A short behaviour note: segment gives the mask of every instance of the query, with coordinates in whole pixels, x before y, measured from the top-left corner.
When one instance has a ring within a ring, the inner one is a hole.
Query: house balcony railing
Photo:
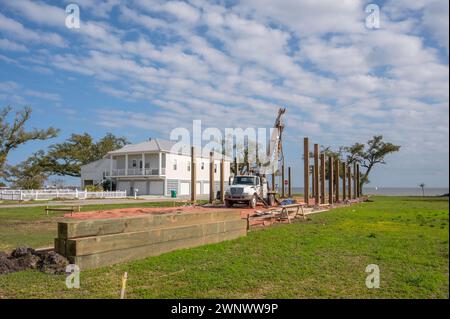
[[[162,168],[160,173],[159,168],[145,168],[144,170],[141,168],[131,168],[127,169],[114,169],[112,170],[112,174],[110,174],[110,171],[107,171],[103,174],[107,177],[114,177],[133,176],[164,176],[165,174],[165,168]]]

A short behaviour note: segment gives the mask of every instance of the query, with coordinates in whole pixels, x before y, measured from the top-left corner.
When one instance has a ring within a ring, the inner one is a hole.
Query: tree
[[[345,161],[346,165],[349,166],[356,162],[360,164],[365,170],[361,175],[360,186],[360,192],[362,192],[363,185],[369,183],[369,175],[373,168],[378,164],[386,164],[385,157],[389,154],[399,151],[401,146],[393,144],[389,142],[384,142],[382,134],[374,137],[365,144],[360,143],[356,143],[350,146],[341,146],[335,151],[330,148],[332,147],[322,147],[322,152],[328,157],[338,158],[342,161]],[[326,175],[328,179],[328,165],[326,165]],[[312,152],[309,156],[314,156]],[[342,170],[340,170],[341,174],[342,176]]]
[[[28,142],[34,140],[45,140],[56,137],[60,131],[52,127],[45,129],[38,129],[34,128],[31,130],[26,130],[25,126],[31,115],[33,109],[26,107],[16,113],[11,123],[9,123],[9,116],[12,110],[12,108],[8,106],[0,110],[0,177],[5,174],[3,172],[7,159],[8,155],[11,151]]]
[[[109,152],[120,148],[129,143],[125,137],[117,137],[110,133],[108,133],[96,143],[90,135],[86,133],[82,134],[72,134],[71,137],[62,143],[51,145],[47,154],[47,155],[42,158],[41,163],[45,170],[52,175],[79,177],[80,175],[81,166],[100,159],[104,157]]]
[[[425,192],[424,191],[426,185],[424,183],[420,183],[422,184],[419,184],[419,186],[422,190],[422,196],[424,197],[425,196]]]
[[[43,168],[40,164],[41,159],[43,155],[43,151],[39,151],[31,156],[26,160],[22,162],[17,165],[13,166],[6,165],[5,174],[5,178],[14,188],[27,189],[37,189],[42,188],[49,175],[45,172]]]
[[[401,146],[393,144],[389,142],[384,142],[382,134],[377,136],[373,136],[373,138],[367,142],[367,145],[357,143],[349,147],[346,147],[345,150],[347,154],[347,164],[350,164],[356,161],[361,164],[361,166],[365,168],[365,172],[362,172],[360,186],[362,194],[362,189],[363,185],[369,183],[369,175],[373,168],[374,167],[379,164],[386,164],[385,157],[389,154],[397,152],[400,150]]]

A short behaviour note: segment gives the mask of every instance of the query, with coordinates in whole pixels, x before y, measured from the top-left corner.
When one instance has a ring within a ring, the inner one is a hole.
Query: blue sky
[[[194,119],[201,119],[204,127],[271,127],[279,105],[287,107],[287,127],[285,143],[286,160],[298,177],[296,184],[301,185],[301,146],[303,135],[323,145],[338,146],[367,141],[374,134],[383,134],[387,140],[402,145],[401,152],[387,158],[388,165],[375,169],[371,178],[373,186],[415,186],[422,182],[434,187],[448,187],[449,149],[449,82],[448,1],[409,1],[403,0],[376,2],[380,7],[380,28],[372,30],[365,27],[367,1],[304,1],[292,0],[202,1],[152,1],[90,0],[70,1],[80,6],[81,29],[68,29],[65,25],[65,8],[69,1],[17,1],[0,0],[0,103],[18,108],[29,104],[35,112],[28,126],[45,128],[50,125],[61,129],[61,135],[54,140],[27,144],[11,154],[9,161],[16,164],[36,150],[65,139],[72,133],[87,132],[97,138],[108,132],[128,137],[132,142],[140,142],[152,136],[168,139],[170,131],[176,127],[190,128]]]

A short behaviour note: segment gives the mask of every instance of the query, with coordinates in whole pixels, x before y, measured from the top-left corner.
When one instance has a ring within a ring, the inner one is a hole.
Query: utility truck
[[[236,175],[225,192],[225,201],[226,207],[232,207],[236,203],[247,204],[250,208],[255,208],[258,200],[269,206],[273,206],[275,199],[275,193],[270,191],[266,177],[253,175]]]
[[[286,110],[285,108],[280,108],[278,112],[267,149],[266,153],[266,157],[262,162],[261,160],[251,166],[248,162],[240,167],[235,160],[234,174],[235,174],[225,192],[225,203],[227,207],[231,207],[236,203],[244,203],[253,208],[255,208],[258,201],[262,202],[266,207],[274,205],[276,198],[276,193],[275,189],[270,189],[268,183],[266,176],[271,173],[274,180],[274,176],[280,164],[284,163],[284,158],[282,148],[282,135],[284,128],[282,117]]]

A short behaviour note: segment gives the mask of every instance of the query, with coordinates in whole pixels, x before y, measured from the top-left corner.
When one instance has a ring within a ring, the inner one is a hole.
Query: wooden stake
[[[309,205],[309,140],[306,136],[304,139],[304,201],[306,205]]]
[[[120,299],[125,299],[126,286],[127,280],[127,276],[128,278],[127,272],[124,272],[123,277],[122,275],[121,286]]]
[[[320,156],[320,178],[321,180],[320,185],[321,195],[321,199],[320,203],[324,205],[326,201],[325,196],[326,182],[325,184],[326,176],[326,169],[325,164],[326,166],[325,159],[325,154],[322,153]]]
[[[332,156],[331,158],[330,156],[328,161],[329,171],[329,180],[328,184],[329,188],[328,195],[329,204],[332,205],[333,205],[333,197],[334,193],[333,190],[334,186],[333,179],[334,181],[333,167],[334,165]]]

